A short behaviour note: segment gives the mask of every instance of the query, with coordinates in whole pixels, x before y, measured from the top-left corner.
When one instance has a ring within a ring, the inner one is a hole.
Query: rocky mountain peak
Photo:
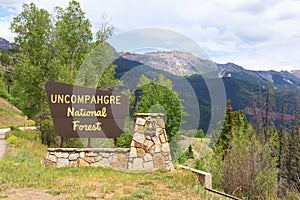
[[[13,49],[13,47],[10,43],[10,42],[5,39],[0,37],[0,49]]]
[[[202,74],[217,69],[214,63],[208,60],[204,60],[199,58],[188,52],[170,51],[162,51],[158,52],[151,52],[142,54],[128,53],[124,53],[120,56],[126,59],[138,62],[151,67],[157,69],[163,70],[173,74],[183,76],[198,73]]]

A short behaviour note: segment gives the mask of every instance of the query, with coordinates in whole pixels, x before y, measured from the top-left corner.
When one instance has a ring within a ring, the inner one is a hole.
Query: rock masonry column
[[[163,168],[170,169],[174,169],[171,156],[170,149],[166,132],[165,128],[165,124],[163,118],[164,114],[152,113],[136,113],[135,115],[132,139],[131,143],[129,156],[128,169],[135,170],[142,170]]]

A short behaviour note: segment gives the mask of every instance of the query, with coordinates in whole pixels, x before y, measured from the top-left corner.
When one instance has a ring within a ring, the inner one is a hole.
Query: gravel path
[[[5,137],[5,133],[11,129],[7,128],[5,129],[0,129],[0,159],[3,158],[5,152],[6,144]]]

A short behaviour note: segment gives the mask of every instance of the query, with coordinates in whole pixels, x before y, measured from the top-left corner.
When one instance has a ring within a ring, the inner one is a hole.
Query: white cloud
[[[128,31],[140,28],[163,28],[173,30],[185,35],[198,43],[202,48],[206,50],[211,58],[218,62],[233,62],[247,68],[256,69],[274,69],[278,70],[293,69],[300,69],[300,61],[299,57],[300,49],[300,1],[290,0],[247,0],[243,1],[237,0],[228,1],[216,0],[207,1],[201,0],[191,0],[187,1],[181,0],[131,0],[123,1],[121,0],[101,1],[80,0],[82,8],[94,26],[94,30],[99,26],[102,14],[105,14],[110,19],[112,24],[116,27],[117,33]],[[8,29],[12,16],[20,12],[23,2],[30,2],[18,0],[13,1],[9,0],[0,0],[0,4],[10,14],[0,18],[0,36],[12,40],[13,37]],[[55,1],[37,0],[33,0],[38,7],[42,7],[53,13],[54,6],[60,6],[64,7],[68,4],[68,0]]]
[[[1,28],[0,33],[0,37],[4,38],[8,40],[13,41],[13,38],[14,36],[9,29],[10,25],[10,22],[12,18],[10,16],[8,17],[0,17],[0,26]]]

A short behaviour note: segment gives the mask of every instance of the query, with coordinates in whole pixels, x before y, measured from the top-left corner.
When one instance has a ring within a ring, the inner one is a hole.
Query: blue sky
[[[2,5],[0,5],[0,17],[2,18],[6,18],[4,17],[8,16],[12,13],[14,8],[12,7],[6,7]]]
[[[86,15],[91,21],[95,31],[99,25],[104,14],[116,28],[116,34],[142,28],[155,28],[168,29],[184,35],[196,42],[201,48],[205,50],[211,59],[220,63],[233,62],[242,66],[247,69],[260,70],[287,70],[300,69],[300,0],[232,0],[228,1],[220,0],[163,0],[100,0],[96,1],[88,0],[79,0]],[[9,29],[9,24],[14,16],[21,12],[22,4],[31,1],[15,0],[0,0],[0,36],[12,41],[13,35]],[[66,7],[68,3],[67,0],[54,1],[36,0],[32,0],[38,7],[47,9],[51,14],[56,6]]]

